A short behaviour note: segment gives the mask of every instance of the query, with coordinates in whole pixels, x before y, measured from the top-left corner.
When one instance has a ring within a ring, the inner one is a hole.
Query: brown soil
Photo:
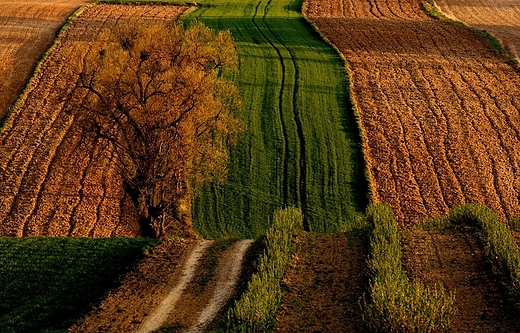
[[[164,242],[132,273],[126,277],[124,284],[110,295],[78,324],[70,328],[69,332],[74,333],[85,332],[112,333],[129,332],[148,333],[167,325],[175,326],[179,332],[201,332],[209,325],[233,294],[239,279],[245,254],[252,241],[242,240],[234,243],[220,255],[214,277],[201,290],[194,278],[200,271],[200,264],[213,241],[170,240]]]
[[[437,4],[445,15],[452,19],[463,22],[469,26],[485,30],[492,34],[501,41],[512,56],[520,60],[519,56],[520,46],[520,3],[516,0],[436,0]]]
[[[11,0],[0,0],[0,76],[2,80],[0,84],[0,122],[6,114],[10,106],[22,91],[33,72],[38,60],[49,47],[66,19],[82,5],[95,1],[91,0],[47,0],[43,2],[38,0],[15,1]]]
[[[96,5],[86,9],[60,37],[60,42],[47,58],[20,104],[13,113],[0,138],[0,236],[13,236],[50,235],[103,237],[116,236],[135,236],[141,233],[132,202],[122,191],[122,184],[110,160],[110,152],[92,151],[79,144],[79,131],[72,117],[63,110],[81,101],[60,101],[58,91],[68,91],[74,83],[69,70],[80,62],[63,54],[62,50],[77,43],[88,44],[103,29],[113,28],[118,22],[150,20],[176,20],[187,7],[162,6]]]
[[[349,63],[353,93],[363,129],[363,149],[372,181],[374,200],[390,204],[402,224],[412,224],[422,217],[443,215],[452,206],[464,203],[482,203],[492,208],[503,219],[518,215],[520,187],[520,73],[492,50],[472,31],[430,18],[423,10],[419,0],[307,0],[306,14],[316,25],[325,37],[339,48]]]
[[[463,230],[428,231],[418,229],[405,233],[405,255],[409,272],[415,277],[420,279],[428,285],[440,283],[451,293],[455,295],[455,304],[457,311],[453,318],[451,328],[451,332],[519,332],[518,323],[518,314],[510,304],[506,302],[507,296],[497,277],[492,274],[491,268],[484,259],[483,245],[473,231]]]
[[[289,291],[285,294],[281,309],[276,320],[277,332],[365,332],[361,314],[361,308],[359,302],[364,293],[368,282],[366,262],[367,246],[367,241],[364,236],[352,232],[345,234],[331,234],[303,233],[297,239],[296,252],[293,258],[293,263],[287,274],[285,282]]]
[[[79,324],[72,327],[68,331],[77,333],[106,332],[135,332],[145,320],[157,307],[181,278],[182,270],[192,251],[196,248],[197,242],[192,240],[166,240],[160,245],[130,274],[126,277],[122,286],[112,293]]]

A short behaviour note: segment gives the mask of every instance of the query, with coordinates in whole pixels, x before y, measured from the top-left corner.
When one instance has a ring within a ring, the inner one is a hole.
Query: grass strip
[[[368,262],[369,269],[371,276],[369,287],[370,303],[364,301],[364,321],[373,332],[440,332],[449,330],[450,318],[454,312],[454,298],[446,293],[440,285],[432,288],[425,287],[419,280],[410,281],[405,271],[402,260],[403,256],[400,233],[392,209],[386,205],[372,204],[367,209],[367,218],[373,229],[370,241],[371,251]]]
[[[231,157],[228,178],[223,186],[212,184],[201,191],[194,203],[194,218],[197,231],[205,238],[217,238],[225,236],[255,238],[265,233],[267,226],[265,222],[279,206],[293,206],[301,208],[305,217],[305,228],[312,231],[333,232],[349,229],[353,221],[361,220],[367,203],[365,174],[359,130],[349,100],[349,87],[344,62],[301,15],[302,0],[203,0],[199,9],[187,16],[187,20],[198,20],[215,29],[229,29],[235,39],[240,60],[240,73],[236,78],[244,105],[243,118],[248,128]]]
[[[228,312],[229,327],[227,331],[238,332],[267,332],[273,328],[275,316],[283,295],[281,284],[284,273],[290,264],[293,247],[293,236],[302,226],[303,217],[300,208],[287,208],[275,212],[272,225],[268,229],[266,235],[266,249],[257,262],[257,271],[252,277],[245,291]]]
[[[61,332],[69,327],[103,298],[112,289],[119,285],[122,275],[130,270],[144,254],[149,247],[157,243],[153,240],[138,238],[113,238],[109,239],[33,237],[29,238],[0,238],[0,321],[0,331],[5,333],[26,332]]]
[[[495,213],[489,208],[483,205],[470,204],[453,207],[450,211],[448,219],[455,225],[466,224],[477,228],[480,232],[479,234],[485,245],[485,251],[487,259],[492,263],[496,271],[503,276],[507,277],[506,286],[511,297],[516,307],[520,308],[520,250],[513,237],[507,224],[499,221]]]

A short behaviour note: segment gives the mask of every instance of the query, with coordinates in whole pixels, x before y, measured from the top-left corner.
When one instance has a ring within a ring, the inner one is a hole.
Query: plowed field
[[[497,279],[497,275],[493,275],[490,265],[484,259],[483,244],[473,231],[451,230],[444,231],[415,229],[405,233],[405,255],[407,260],[406,264],[408,269],[414,277],[421,279],[426,285],[432,285],[441,282],[448,292],[454,294],[456,310],[451,323],[451,332],[518,332],[518,325],[517,314],[507,300],[506,292]]]
[[[9,107],[21,92],[29,78],[32,74],[38,60],[49,47],[58,31],[65,21],[79,6],[94,1],[82,0],[73,0],[69,1],[59,0],[48,0],[44,1],[32,0],[17,1],[7,0],[0,0],[0,111],[0,120],[4,117]]]
[[[14,111],[0,138],[0,236],[58,235],[106,237],[111,236],[135,236],[141,233],[132,209],[133,205],[122,191],[121,181],[110,162],[110,152],[92,152],[79,144],[79,132],[72,117],[62,110],[70,103],[81,103],[81,101],[59,101],[57,91],[70,89],[74,84],[67,68],[74,65],[76,60],[68,58],[62,54],[63,46],[80,42],[87,43],[105,28],[109,29],[119,22],[127,20],[176,20],[186,7],[167,6],[104,6],[100,5],[87,8],[60,37],[61,43],[51,52],[19,106]]]
[[[493,51],[472,31],[430,18],[423,10],[419,0],[309,0],[306,13],[319,29],[345,56],[351,69],[352,88],[364,130],[363,147],[373,182],[374,200],[391,204],[401,224],[410,224],[425,216],[435,216],[447,212],[448,207],[463,203],[483,203],[494,209],[501,218],[518,215],[520,182],[520,74]]]
[[[514,57],[519,59],[520,42],[520,1],[516,0],[436,0],[437,4],[445,15],[455,20],[463,22],[470,26],[488,31],[501,41],[509,53]]]

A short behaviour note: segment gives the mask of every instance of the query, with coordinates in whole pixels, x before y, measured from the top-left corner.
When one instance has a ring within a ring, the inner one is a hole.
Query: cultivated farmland
[[[229,176],[224,186],[208,186],[199,197],[195,206],[195,223],[198,230],[205,237],[233,236],[254,238],[265,231],[265,223],[275,209],[281,206],[293,205],[302,208],[305,217],[304,228],[316,231],[335,231],[347,228],[360,216],[366,204],[366,185],[358,130],[354,116],[349,107],[348,85],[343,62],[336,52],[320,38],[300,14],[301,1],[271,1],[265,0],[229,1],[208,1],[201,2],[205,5],[187,18],[197,19],[214,28],[230,29],[235,39],[241,63],[238,85],[244,101],[243,112],[248,129],[233,155],[229,168]]]
[[[140,232],[130,199],[123,194],[121,182],[110,160],[110,152],[93,152],[80,144],[79,132],[71,115],[63,111],[71,103],[81,103],[81,100],[62,101],[57,93],[69,90],[72,85],[69,69],[80,63],[80,59],[76,62],[61,52],[64,46],[87,44],[104,28],[108,29],[118,22],[129,20],[176,20],[186,7],[94,6],[86,9],[60,38],[61,42],[50,54],[33,80],[31,87],[24,96],[0,135],[0,235],[13,236],[49,235],[109,237],[114,236],[139,236]]]
[[[0,121],[6,114],[10,105],[14,102],[32,75],[38,60],[51,44],[58,31],[69,16],[82,5],[93,1],[83,0],[73,0],[69,1],[57,0],[49,0],[44,2],[37,0],[14,1],[10,0],[0,0],[0,89]]]
[[[445,15],[452,19],[463,22],[469,26],[488,31],[490,33],[500,40],[511,56],[519,59],[520,43],[520,2],[512,0],[436,0],[437,4]]]
[[[435,216],[445,213],[449,207],[463,203],[483,203],[495,210],[501,219],[517,215],[519,210],[520,168],[519,162],[520,146],[520,74],[493,51],[472,31],[430,18],[423,9],[419,0],[364,1],[360,0],[310,0],[306,12],[326,37],[337,46],[347,59],[351,70],[352,87],[363,127],[364,152],[373,186],[374,200],[391,204],[401,224],[410,224],[427,215]]]

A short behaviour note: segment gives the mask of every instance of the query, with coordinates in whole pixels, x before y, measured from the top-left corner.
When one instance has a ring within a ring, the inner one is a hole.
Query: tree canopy
[[[80,68],[76,70],[77,84],[72,94],[81,96],[82,102],[72,110],[83,129],[84,135],[97,144],[111,150],[115,166],[122,177],[126,192],[131,196],[140,213],[140,220],[144,233],[159,236],[163,235],[167,227],[173,224],[191,226],[191,199],[197,187],[205,181],[212,179],[224,180],[230,147],[235,143],[244,126],[236,116],[241,107],[239,94],[235,84],[229,78],[238,68],[238,58],[231,34],[227,31],[213,31],[197,21],[187,28],[181,23],[157,23],[125,25],[104,33],[90,46]]]

